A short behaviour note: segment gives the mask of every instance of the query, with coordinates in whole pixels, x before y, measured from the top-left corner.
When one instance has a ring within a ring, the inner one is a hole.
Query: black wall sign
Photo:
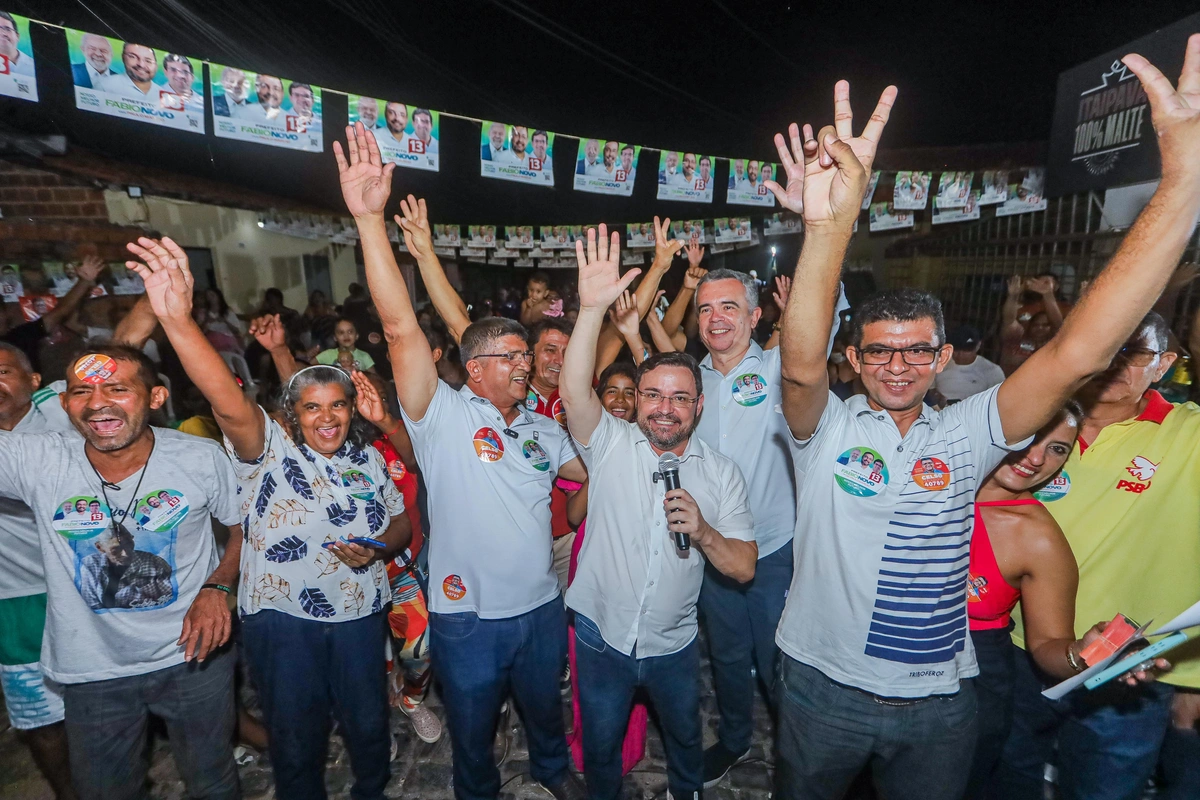
[[[1189,34],[1200,32],[1200,12],[1180,21],[1060,74],[1058,81],[1048,163],[1048,195],[1057,196],[1157,179],[1160,173],[1160,161],[1147,98],[1136,76],[1119,60],[1128,53],[1139,53],[1160,69],[1174,85],[1178,80]]]

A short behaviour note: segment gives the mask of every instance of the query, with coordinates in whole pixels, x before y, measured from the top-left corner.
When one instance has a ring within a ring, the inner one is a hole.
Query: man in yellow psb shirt
[[[1062,528],[1080,565],[1075,627],[1080,637],[1095,623],[1122,613],[1139,622],[1166,622],[1200,599],[1200,408],[1193,404],[1172,405],[1149,387],[1167,372],[1177,355],[1168,351],[1168,326],[1161,316],[1152,311],[1114,359],[1110,369],[1094,378],[1079,393],[1087,414],[1075,447],[1058,478],[1037,493]],[[1200,706],[1200,641],[1191,641],[1167,655],[1175,667],[1158,682],[1129,687],[1115,681],[1095,693],[1080,689],[1058,704],[1040,697],[1044,683],[1031,659],[1018,657],[1013,724],[997,778],[996,797],[1041,799],[1043,764],[1053,759],[1054,743],[1058,746],[1059,798],[1138,798],[1155,769],[1162,748],[1165,778],[1172,784],[1170,797],[1200,797],[1200,740],[1194,728]],[[1023,646],[1021,618],[1016,615],[1015,643]]]

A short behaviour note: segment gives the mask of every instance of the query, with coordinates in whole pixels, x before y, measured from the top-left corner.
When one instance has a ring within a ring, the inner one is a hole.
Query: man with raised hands
[[[525,409],[531,360],[525,328],[510,319],[486,318],[464,329],[459,350],[469,380],[458,393],[439,380],[428,342],[419,324],[387,235],[384,215],[394,164],[383,165],[374,136],[360,124],[347,128],[348,145],[334,144],[343,196],[359,230],[369,288],[383,324],[403,418],[428,487],[431,533],[429,542],[431,658],[443,688],[453,752],[454,789],[457,800],[494,800],[502,787],[491,749],[500,705],[511,691],[526,725],[532,777],[559,799],[583,797],[582,783],[569,770],[558,684],[566,657],[565,612],[552,565],[549,496],[556,475],[581,483],[587,476],[564,430],[557,423]],[[406,246],[413,249],[412,204],[401,201]]]
[[[561,388],[571,435],[579,445],[589,472],[588,528],[567,602],[575,612],[576,660],[587,784],[591,800],[617,800],[621,787],[621,744],[636,689],[646,689],[662,725],[666,749],[669,795],[680,800],[701,796],[703,763],[696,605],[706,564],[737,583],[753,579],[758,552],[745,482],[736,464],[693,435],[704,404],[700,371],[691,355],[673,352],[656,354],[642,362],[637,369],[637,423],[631,423],[606,413],[592,386],[597,341],[608,310],[641,270],[634,269],[620,276],[619,233],[588,231],[587,249],[578,241],[580,311],[572,344],[566,355]],[[671,488],[657,478],[661,462],[669,453],[678,465],[679,487]],[[689,548],[678,547],[680,533],[690,537]]]
[[[770,184],[783,206],[803,214],[806,232],[781,335],[784,414],[791,432],[798,491],[795,574],[776,639],[781,647],[779,771],[780,797],[837,798],[867,764],[884,797],[958,798],[967,779],[976,732],[973,677],[979,672],[967,632],[966,583],[975,489],[1008,452],[1021,447],[1092,374],[1104,370],[1162,292],[1200,215],[1200,116],[1144,58],[1129,55],[1125,60],[1146,88],[1162,156],[1164,179],[1113,258],[1066,320],[1058,335],[1001,384],[938,413],[922,402],[934,379],[952,356],[937,298],[909,288],[880,293],[859,306],[846,354],[868,393],[843,402],[828,391],[825,340],[838,274],[896,90],[889,86],[861,136],[853,136],[848,83],[835,87],[835,124],[812,139],[811,127],[790,126],[791,149],[782,135],[774,137],[788,181],[786,189]],[[946,480],[929,481],[922,460],[932,460]]]

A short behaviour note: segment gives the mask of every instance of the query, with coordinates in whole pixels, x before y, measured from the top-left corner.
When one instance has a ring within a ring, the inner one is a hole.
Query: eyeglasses
[[[859,350],[860,357],[863,364],[872,365],[885,365],[890,364],[895,354],[900,353],[904,363],[910,366],[926,366],[934,363],[942,347],[917,346],[906,348],[896,348],[874,347]]]
[[[655,391],[643,392],[638,389],[638,394],[649,403],[653,405],[659,405],[664,398],[668,400],[671,406],[678,409],[684,409],[689,407],[697,402],[699,398],[682,395],[677,395],[667,396]]]
[[[1114,357],[1114,361],[1120,361],[1129,366],[1138,367],[1146,367],[1165,351],[1159,351],[1138,347],[1122,347]]]
[[[509,352],[497,354],[480,354],[473,357],[476,358],[504,358],[511,364],[516,364],[522,361],[527,361],[531,363],[534,357],[533,351],[509,351]]]

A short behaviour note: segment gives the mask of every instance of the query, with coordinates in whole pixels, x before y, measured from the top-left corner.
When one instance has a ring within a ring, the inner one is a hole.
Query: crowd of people
[[[366,277],[339,306],[317,291],[301,313],[270,288],[253,315],[236,315],[217,289],[197,290],[184,250],[166,236],[128,244],[144,297],[87,299],[104,265],[85,258],[70,293],[38,320],[7,329],[0,346],[0,670],[8,715],[59,798],[143,798],[148,718],[161,717],[189,797],[240,797],[235,758],[249,749],[269,754],[277,798],[324,798],[324,755],[335,724],[351,760],[354,798],[383,798],[395,753],[388,706],[400,709],[426,743],[450,735],[455,797],[494,800],[502,789],[492,745],[502,707],[511,702],[525,724],[531,778],[555,797],[612,800],[644,753],[651,708],[663,737],[669,798],[700,798],[749,755],[760,686],[770,706],[776,797],[841,798],[856,785],[885,798],[1042,798],[1049,764],[1061,798],[1139,798],[1151,779],[1168,799],[1200,795],[1200,661],[1193,646],[1145,661],[1107,686],[1047,701],[1041,690],[1083,672],[1110,622],[1171,618],[1200,598],[1200,408],[1157,392],[1200,331],[1176,338],[1154,305],[1196,274],[1178,264],[1200,216],[1200,34],[1191,38],[1177,89],[1142,56],[1125,57],[1148,94],[1162,159],[1162,182],[1108,264],[1070,305],[1053,275],[1013,278],[1001,318],[947,331],[940,302],[925,290],[890,288],[849,307],[839,275],[897,89],[889,86],[857,136],[846,82],[834,87],[834,124],[776,135],[782,183],[765,181],[782,206],[803,216],[805,235],[795,272],[769,289],[749,274],[705,267],[703,249],[675,241],[658,218],[653,263],[621,273],[619,237],[602,224],[577,245],[578,281],[557,287],[541,272],[491,302],[466,304],[436,257],[427,205],[408,194],[395,217],[431,302],[415,306],[384,223],[393,177],[370,130],[357,123],[334,148],[344,201],[357,226]],[[708,644],[719,724],[706,749],[701,716],[701,642]],[[247,666],[262,718],[238,706],[239,660]],[[686,258],[682,288],[668,300],[659,285]],[[168,384],[177,391],[178,425],[165,425]],[[441,716],[423,702],[434,681],[444,704]],[[979,354],[992,331],[1000,363]],[[573,724],[564,725],[563,692],[569,688]]]

